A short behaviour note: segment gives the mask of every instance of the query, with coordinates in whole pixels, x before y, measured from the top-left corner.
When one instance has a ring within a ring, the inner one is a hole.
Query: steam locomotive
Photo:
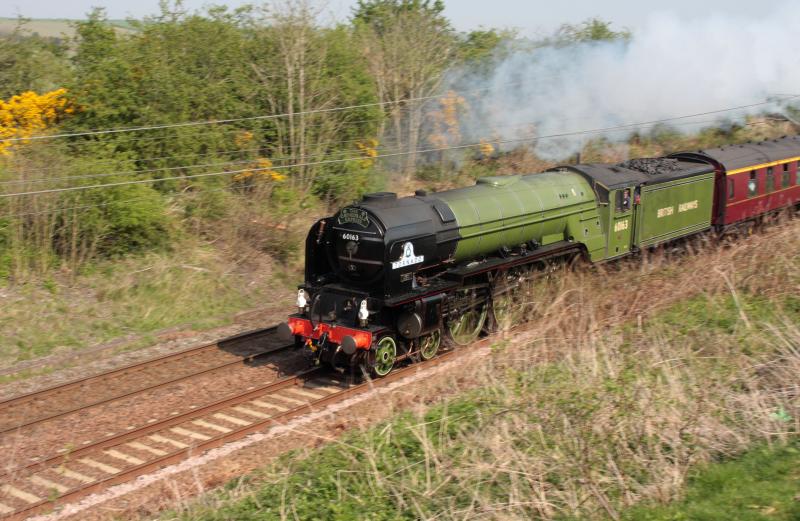
[[[306,239],[305,282],[298,288],[297,311],[280,328],[285,337],[311,349],[317,362],[343,368],[363,368],[376,377],[384,376],[402,359],[427,360],[434,357],[444,343],[467,345],[493,325],[508,319],[518,284],[532,268],[561,259],[579,256],[593,263],[605,262],[676,239],[711,230],[721,232],[753,222],[764,215],[800,205],[800,137],[787,137],[776,140],[674,154],[666,157],[636,159],[617,164],[564,165],[542,173],[479,178],[474,186],[430,194],[420,191],[407,198],[386,192],[372,194],[313,225]]]

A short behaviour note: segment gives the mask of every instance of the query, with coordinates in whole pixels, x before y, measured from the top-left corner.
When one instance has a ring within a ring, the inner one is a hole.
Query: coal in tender
[[[682,170],[678,159],[670,158],[636,158],[620,163],[619,166],[632,170],[635,170],[650,175],[655,175]]]

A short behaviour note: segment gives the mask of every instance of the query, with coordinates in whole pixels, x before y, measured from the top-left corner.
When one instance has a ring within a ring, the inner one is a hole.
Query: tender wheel
[[[457,319],[449,321],[448,326],[449,339],[455,344],[461,346],[467,345],[475,341],[479,336],[485,325],[488,313],[488,307],[485,302],[465,312]]]
[[[395,340],[390,336],[385,336],[376,343],[374,350],[374,360],[370,367],[370,372],[373,377],[382,377],[387,375],[392,369],[397,356],[397,348]]]
[[[420,339],[419,349],[419,353],[418,357],[420,361],[426,361],[435,357],[440,347],[441,341],[441,332],[437,329],[430,334]]]

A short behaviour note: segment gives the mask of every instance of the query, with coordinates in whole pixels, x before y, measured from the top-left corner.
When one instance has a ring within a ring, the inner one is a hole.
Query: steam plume
[[[719,15],[701,19],[682,19],[668,12],[653,14],[628,42],[605,42],[513,52],[495,64],[489,73],[466,75],[455,72],[453,83],[460,90],[486,89],[469,100],[469,112],[461,119],[463,140],[477,140],[491,136],[496,139],[517,139],[535,134],[541,136],[657,120],[757,103],[776,95],[800,95],[800,3],[791,2],[758,20]],[[713,116],[703,116],[674,123],[678,130],[692,131],[714,124],[715,120],[740,121],[749,114],[782,110],[779,103]],[[586,139],[599,137],[592,135],[540,141],[535,145],[537,154],[559,161],[580,150]],[[609,133],[604,136],[612,140],[624,140],[631,131]]]

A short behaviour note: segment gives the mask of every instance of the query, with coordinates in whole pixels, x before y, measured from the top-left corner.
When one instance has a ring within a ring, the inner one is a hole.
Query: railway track
[[[0,401],[0,435],[8,434],[28,427],[111,402],[178,383],[202,375],[224,370],[249,359],[286,348],[285,343],[277,338],[276,326],[245,333],[216,342],[203,345],[125,366],[106,372],[71,381],[26,394]]]
[[[347,382],[341,375],[317,367],[265,385],[247,389],[238,394],[194,410],[164,419],[121,434],[110,436],[67,453],[58,454],[0,477],[0,519],[15,521],[123,482],[264,429],[378,386],[383,386],[417,371],[419,364],[414,364],[396,370],[378,381]],[[442,363],[459,352],[449,351],[424,364],[426,368]]]

